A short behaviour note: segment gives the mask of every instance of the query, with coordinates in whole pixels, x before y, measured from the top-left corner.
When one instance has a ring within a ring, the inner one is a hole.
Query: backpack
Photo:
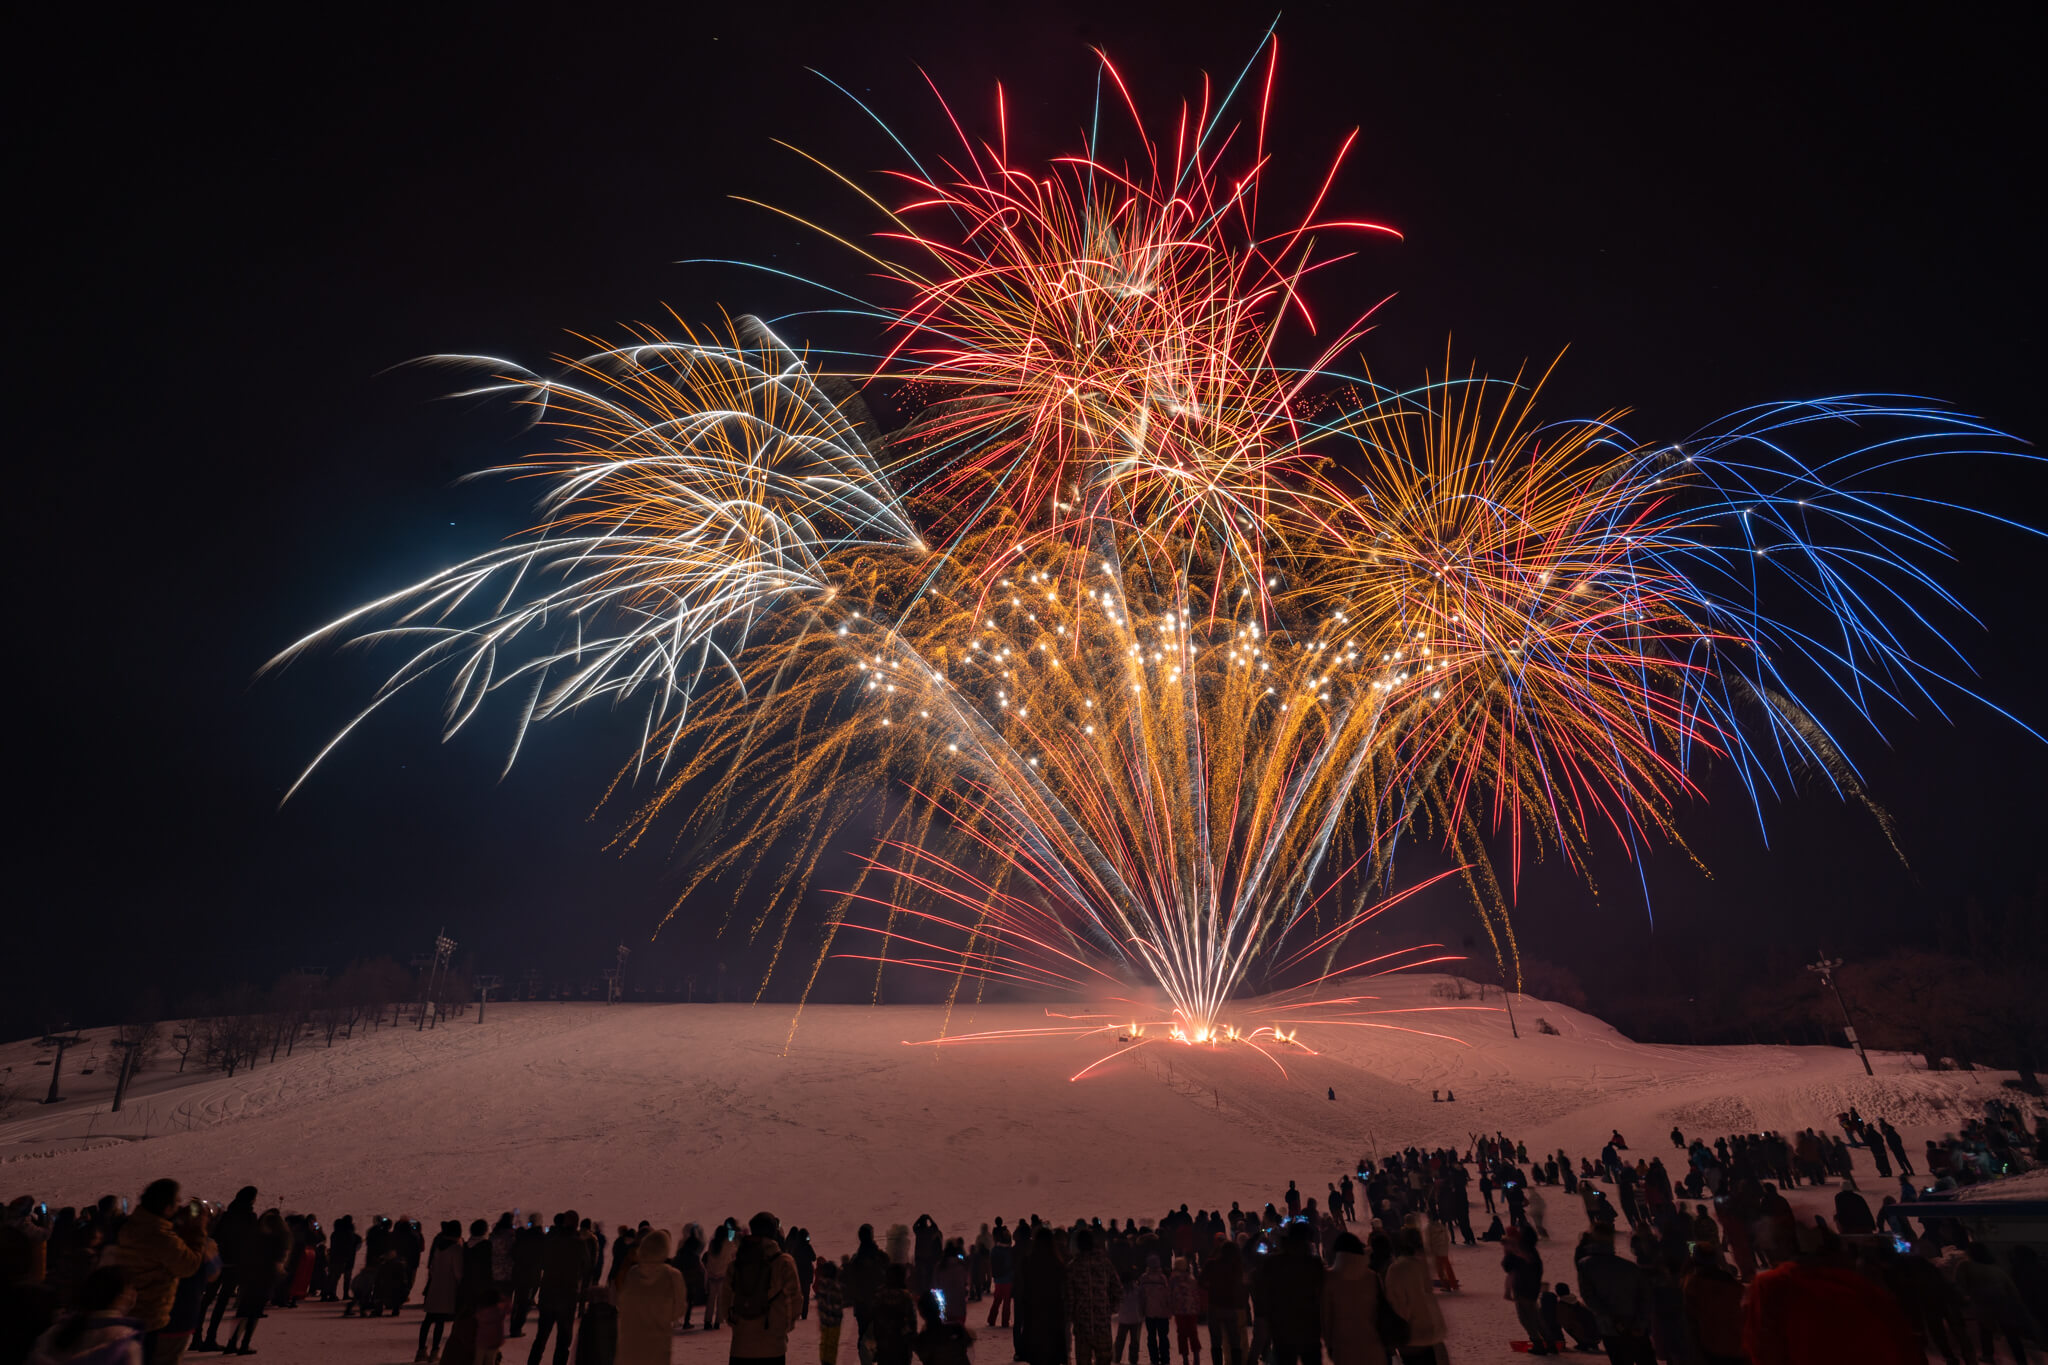
[[[729,1317],[737,1321],[766,1320],[775,1297],[774,1284],[775,1257],[769,1253],[761,1239],[749,1238],[741,1247],[735,1258],[728,1280],[731,1301]]]

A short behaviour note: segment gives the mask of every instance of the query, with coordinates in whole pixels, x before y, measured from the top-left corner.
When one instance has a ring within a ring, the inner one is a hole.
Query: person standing
[[[1112,1357],[1112,1327],[1118,1313],[1122,1292],[1122,1283],[1106,1252],[1096,1245],[1094,1231],[1084,1226],[1075,1233],[1076,1258],[1066,1270],[1066,1305],[1073,1332],[1075,1365],[1110,1365]]]
[[[1906,1176],[1911,1176],[1915,1173],[1906,1153],[1901,1135],[1885,1118],[1879,1118],[1879,1128],[1885,1144],[1899,1164],[1900,1172]]]
[[[911,1266],[907,1261],[890,1260],[886,1267],[883,1288],[876,1295],[870,1317],[870,1327],[874,1341],[874,1353],[878,1365],[910,1365],[914,1351],[918,1325],[917,1304],[909,1289]]]
[[[819,1330],[818,1365],[836,1365],[844,1313],[844,1302],[841,1292],[838,1264],[828,1258],[821,1257],[815,1266],[813,1291]]]
[[[1186,1258],[1176,1255],[1168,1282],[1169,1309],[1173,1320],[1177,1352],[1182,1365],[1201,1365],[1201,1329],[1202,1289]]]
[[[289,1233],[278,1210],[274,1208],[264,1213],[249,1236],[245,1238],[237,1272],[236,1325],[227,1344],[222,1349],[222,1354],[252,1354],[254,1332],[275,1289],[290,1247]]]
[[[1066,1365],[1068,1358],[1068,1317],[1066,1301],[1066,1270],[1060,1261],[1055,1238],[1050,1230],[1042,1227],[1034,1234],[1020,1222],[1018,1237],[1031,1237],[1029,1248],[1019,1245],[1014,1280],[1015,1325],[1012,1337],[1014,1358],[1029,1365]]]
[[[1244,1365],[1244,1319],[1247,1297],[1242,1261],[1235,1241],[1224,1239],[1217,1245],[1203,1268],[1202,1285],[1207,1305],[1211,1365]]]
[[[1146,1266],[1136,1280],[1145,1331],[1149,1365],[1170,1365],[1169,1327],[1171,1316],[1171,1287],[1158,1255],[1148,1255]]]
[[[1333,1261],[1323,1283],[1321,1337],[1333,1365],[1387,1365],[1388,1355],[1377,1329],[1381,1292],[1362,1242],[1347,1231],[1335,1239]]]
[[[242,1188],[214,1221],[213,1236],[223,1261],[223,1269],[208,1291],[213,1308],[205,1342],[197,1349],[220,1351],[219,1327],[238,1286],[238,1277],[247,1242],[255,1233],[258,1218],[253,1206],[258,1192],[254,1185]]]
[[[986,1326],[1008,1328],[1011,1324],[1016,1254],[1008,1228],[1000,1225],[993,1230],[989,1254],[990,1300]]]
[[[102,1254],[102,1264],[117,1267],[125,1273],[132,1301],[129,1313],[141,1326],[149,1365],[156,1363],[179,1283],[198,1269],[203,1259],[204,1235],[194,1223],[174,1227],[171,1216],[179,1200],[179,1186],[175,1180],[160,1179],[145,1187],[134,1215],[123,1222],[116,1243]]]
[[[1534,1234],[1527,1226],[1519,1224],[1508,1229],[1503,1239],[1502,1269],[1507,1274],[1518,1321],[1526,1334],[1532,1355],[1553,1355],[1554,1349],[1540,1314],[1539,1301],[1545,1288],[1540,1253],[1536,1248]]]
[[[1657,1351],[1650,1339],[1650,1326],[1656,1310],[1650,1294],[1650,1279],[1641,1266],[1614,1253],[1614,1225],[1606,1223],[1595,1225],[1579,1243],[1579,1299],[1593,1311],[1593,1319],[1600,1324],[1600,1338],[1607,1348],[1607,1358],[1616,1365],[1657,1365]]]
[[[705,1326],[706,1330],[716,1330],[722,1323],[721,1311],[725,1281],[737,1249],[737,1243],[730,1227],[721,1225],[712,1231],[710,1244],[703,1257],[706,1282],[707,1299]]]
[[[721,1313],[732,1333],[729,1358],[733,1365],[785,1365],[788,1335],[798,1316],[801,1291],[795,1260],[782,1248],[780,1221],[771,1213],[762,1210],[749,1221],[749,1235],[739,1244],[724,1284]]]
[[[1682,1289],[1685,1319],[1690,1340],[1695,1343],[1703,1365],[1738,1365],[1742,1360],[1742,1312],[1743,1286],[1714,1246],[1698,1243],[1691,1252],[1691,1265],[1684,1279]]]
[[[1321,1365],[1322,1292],[1325,1268],[1312,1252],[1310,1230],[1302,1223],[1289,1223],[1284,1231],[1279,1249],[1264,1259],[1253,1273],[1252,1295],[1255,1320],[1262,1326],[1275,1354],[1276,1365]]]
[[[968,1303],[973,1289],[972,1274],[968,1264],[963,1239],[954,1238],[945,1242],[939,1261],[933,1271],[930,1291],[939,1294],[942,1322],[948,1325],[964,1327]]]
[[[459,1220],[444,1220],[431,1244],[427,1257],[427,1281],[423,1294],[424,1313],[420,1324],[415,1362],[424,1362],[438,1358],[447,1324],[454,1320],[463,1268],[463,1247]]]
[[[886,1282],[887,1255],[876,1242],[872,1225],[863,1223],[857,1231],[857,1248],[847,1264],[841,1287],[845,1302],[854,1312],[856,1327],[856,1350],[860,1365],[873,1365],[872,1307]]]
[[[1423,1230],[1424,1245],[1433,1265],[1437,1279],[1445,1292],[1459,1292],[1461,1286],[1451,1260],[1452,1244],[1449,1225],[1432,1218]]]
[[[345,1301],[350,1298],[357,1257],[362,1245],[362,1239],[355,1226],[353,1216],[345,1214],[337,1219],[329,1240],[328,1278],[322,1297],[323,1302]]]
[[[618,1278],[616,1296],[618,1343],[614,1365],[669,1365],[675,1325],[688,1311],[688,1291],[682,1275],[669,1261],[671,1246],[668,1232],[655,1228],[640,1239],[633,1252],[633,1261]]]
[[[1399,1231],[1397,1249],[1399,1253],[1385,1272],[1384,1291],[1390,1308],[1406,1323],[1407,1340],[1399,1349],[1402,1365],[1448,1365],[1447,1326],[1431,1287],[1430,1270],[1424,1258],[1424,1250],[1419,1230],[1405,1227]]]
[[[554,1338],[553,1365],[568,1365],[577,1312],[590,1278],[590,1259],[580,1236],[574,1211],[559,1212],[540,1244],[538,1279],[534,1297],[538,1320],[527,1365],[539,1365],[552,1334]]]

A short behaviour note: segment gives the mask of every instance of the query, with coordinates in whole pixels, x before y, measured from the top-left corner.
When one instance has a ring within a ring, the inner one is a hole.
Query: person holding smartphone
[[[175,1179],[158,1179],[146,1187],[134,1212],[123,1221],[114,1247],[102,1256],[102,1263],[125,1271],[134,1300],[130,1313],[140,1324],[145,1338],[145,1357],[155,1365],[160,1337],[165,1335],[180,1282],[200,1269],[204,1256],[204,1231],[195,1224],[181,1219],[177,1225],[171,1221],[180,1201],[180,1188]]]

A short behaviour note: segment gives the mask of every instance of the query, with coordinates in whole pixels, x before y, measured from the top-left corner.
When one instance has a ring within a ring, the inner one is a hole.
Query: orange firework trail
[[[907,172],[865,198],[887,225],[865,245],[833,232],[881,273],[880,352],[856,367],[825,368],[751,317],[707,329],[642,327],[549,375],[470,356],[557,441],[516,469],[546,482],[540,523],[527,535],[328,624],[278,658],[342,637],[406,651],[387,683],[334,742],[416,681],[444,682],[450,734],[499,693],[515,699],[515,735],[595,701],[644,707],[643,738],[620,776],[642,794],[620,838],[630,847],[664,823],[698,831],[684,901],[721,877],[780,973],[822,854],[856,836],[872,850],[792,972],[806,997],[833,956],[944,973],[953,999],[997,985],[1103,998],[1140,983],[1166,1000],[1103,1019],[942,1040],[1081,1037],[1296,1047],[1300,1024],[1408,1029],[1330,982],[1388,966],[1346,958],[1353,932],[1428,882],[1387,898],[1401,835],[1426,831],[1447,845],[1504,965],[1515,957],[1505,914],[1526,856],[1553,848],[1579,867],[1596,838],[1636,854],[1677,837],[1676,812],[1709,757],[1731,765],[1758,801],[1803,774],[1869,805],[1856,771],[1808,695],[1869,723],[1955,684],[1915,652],[1953,655],[1931,612],[1958,606],[1918,564],[1942,551],[1870,477],[1893,464],[2003,447],[1996,431],[1920,400],[1871,395],[1750,409],[1679,445],[1638,445],[1605,418],[1542,426],[1532,385],[1450,377],[1401,393],[1342,371],[1372,309],[1329,325],[1309,305],[1327,242],[1392,238],[1390,228],[1328,210],[1348,139],[1304,211],[1269,230],[1258,214],[1275,58],[1267,56],[1255,114],[1236,124],[1206,91],[1169,129],[1120,161],[1094,143],[1040,168],[1013,164],[1000,100],[995,134]],[[917,396],[915,415],[885,436],[859,396],[877,383]],[[1806,464],[1789,447],[1840,432],[1862,442]],[[1234,1020],[1232,1000],[1280,987],[1281,994]]]

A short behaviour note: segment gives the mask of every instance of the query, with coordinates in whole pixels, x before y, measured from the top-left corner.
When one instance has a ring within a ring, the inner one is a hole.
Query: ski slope
[[[264,1204],[334,1216],[492,1217],[502,1209],[574,1209],[608,1224],[645,1217],[670,1228],[769,1208],[834,1254],[849,1250],[857,1223],[911,1222],[920,1212],[963,1234],[994,1217],[1155,1216],[1169,1208],[1263,1204],[1295,1180],[1313,1196],[1362,1155],[1500,1130],[1538,1150],[1591,1154],[1618,1127],[1638,1153],[1667,1152],[1670,1127],[1705,1133],[1821,1125],[1850,1105],[1891,1118],[1912,1144],[1961,1124],[2004,1077],[1995,1073],[1928,1073],[1908,1056],[1876,1055],[1874,1078],[1839,1048],[1645,1046],[1578,1010],[1517,996],[1515,1038],[1498,997],[1448,999],[1442,975],[1399,975],[1335,988],[1377,997],[1372,1027],[1299,1023],[1300,1049],[1208,1049],[1149,1043],[1070,1079],[1122,1045],[1111,1039],[925,1044],[941,1036],[1058,1025],[1041,1006],[883,1007],[740,1005],[505,1004],[437,1029],[387,1028],[327,1047],[316,1041],[234,1077],[174,1071],[167,1056],[133,1085],[121,1114],[107,1112],[113,1080],[104,1030],[67,1057],[64,1103],[35,1104],[50,1076],[32,1042],[0,1045],[0,1083],[31,1092],[0,1127],[0,1199],[28,1191],[56,1206],[134,1192],[161,1174],[217,1200],[255,1183]],[[330,1322],[334,1310],[310,1305],[265,1323],[273,1351],[310,1361],[399,1358],[390,1325]],[[1452,1306],[1457,1359],[1490,1359],[1514,1332],[1490,1249],[1458,1253],[1467,1294]],[[1553,1278],[1567,1278],[1577,1203],[1552,1196]],[[679,1340],[678,1359],[725,1349],[697,1335]]]

